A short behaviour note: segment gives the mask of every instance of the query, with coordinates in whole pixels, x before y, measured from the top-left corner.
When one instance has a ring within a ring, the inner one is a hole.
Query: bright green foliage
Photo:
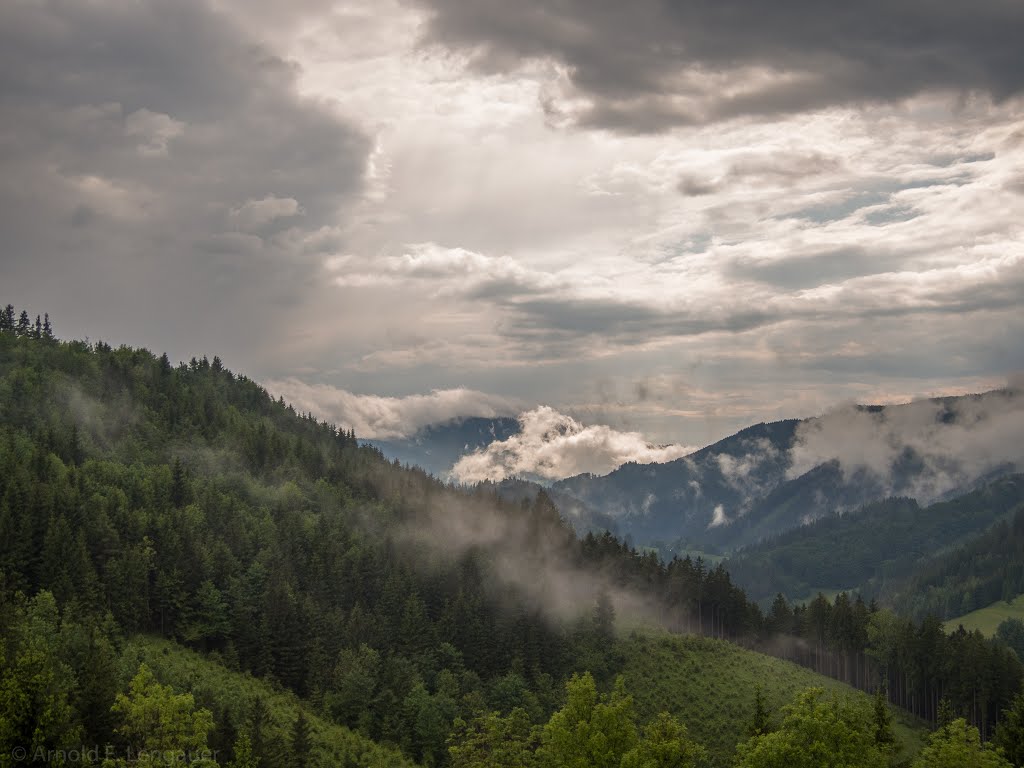
[[[213,766],[217,763],[206,757],[209,753],[206,739],[214,726],[212,714],[208,709],[196,709],[193,694],[175,694],[172,688],[159,684],[149,667],[143,664],[130,684],[128,694],[118,694],[112,709],[121,718],[123,725],[117,729],[134,753],[140,755],[153,755],[153,762],[158,763],[165,755],[183,754],[192,760],[193,765]]]
[[[8,644],[0,643],[0,659],[3,663],[0,679],[0,764],[5,764],[15,747],[23,749],[30,755],[42,751],[78,746],[81,735],[71,697],[75,687],[73,670],[62,659],[60,620],[55,600],[49,592],[41,592],[23,609],[15,609],[14,632]]]
[[[234,745],[233,754],[233,759],[227,764],[227,768],[258,768],[259,764],[258,758],[254,755],[251,740],[249,736],[243,734]]]
[[[913,768],[1012,768],[1011,763],[989,746],[981,744],[979,731],[962,719],[956,719],[947,726],[936,731],[913,764]]]
[[[621,759],[621,768],[694,768],[705,765],[708,757],[707,752],[704,748],[689,738],[686,727],[672,716],[663,712],[644,728],[641,741]]]
[[[565,706],[553,715],[542,731],[542,744],[537,754],[541,768],[619,768],[624,755],[636,746],[638,739],[632,696],[627,695],[622,677],[618,678],[610,695],[598,695],[593,677],[588,672],[580,676],[574,675],[566,685],[567,699]]]
[[[739,747],[738,768],[887,768],[890,761],[889,751],[875,743],[875,731],[871,708],[865,702],[831,696],[827,697],[822,689],[809,689],[798,696],[795,702],[784,709],[785,715],[780,728],[775,732],[755,737]]]
[[[474,718],[470,723],[460,720],[456,721],[456,731],[452,738],[448,751],[452,768],[533,768],[537,765],[534,753],[540,742],[541,727],[533,725],[527,712],[521,708],[514,708],[508,716],[503,717],[496,711]]]

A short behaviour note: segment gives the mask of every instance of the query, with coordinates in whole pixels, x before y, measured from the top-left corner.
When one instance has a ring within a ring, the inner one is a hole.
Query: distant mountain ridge
[[[837,512],[851,511],[892,496],[912,497],[925,504],[956,496],[1024,468],[1024,447],[1016,446],[1015,430],[1024,428],[1024,401],[1017,390],[1007,389],[972,395],[937,398],[896,405],[857,405],[805,420],[792,419],[753,425],[682,458],[659,464],[627,463],[605,475],[580,474],[548,484],[530,476],[507,480],[496,487],[505,498],[533,497],[542,485],[579,530],[609,529],[641,545],[656,546],[665,554],[695,550],[725,554]],[[420,467],[445,480],[459,458],[519,434],[521,426],[517,419],[470,417],[425,427],[404,440],[369,440],[389,458]]]
[[[516,418],[508,417],[487,418],[483,417],[465,417],[423,427],[408,438],[364,441],[378,448],[389,460],[397,460],[402,464],[418,466],[440,479],[446,479],[455,463],[464,455],[483,449],[492,442],[506,440],[520,432],[520,424]]]
[[[1024,449],[1013,436],[1024,421],[1024,400],[1018,391],[1006,389],[975,395],[937,398],[890,406],[857,406],[820,417],[754,425],[683,458],[663,464],[627,464],[604,476],[580,475],[553,483],[552,490],[576,498],[594,513],[614,518],[619,532],[640,543],[659,545],[664,553],[694,549],[727,552],[798,527],[832,513],[853,510],[891,496],[915,497],[925,503],[952,497],[1024,468]],[[834,447],[837,458],[830,458],[827,450]]]

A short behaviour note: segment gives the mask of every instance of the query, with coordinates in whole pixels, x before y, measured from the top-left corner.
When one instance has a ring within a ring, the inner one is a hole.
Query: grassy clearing
[[[624,673],[628,689],[634,697],[642,721],[664,710],[670,711],[685,723],[693,736],[710,750],[715,766],[730,766],[736,744],[748,737],[747,729],[753,718],[755,687],[761,684],[768,705],[778,723],[781,707],[791,702],[796,693],[811,686],[859,697],[867,694],[786,661],[746,650],[727,642],[708,638],[673,636],[661,634],[635,634],[621,644],[627,659]],[[926,732],[924,724],[894,708],[897,736],[904,757],[916,754],[921,748]]]
[[[962,624],[967,631],[979,630],[987,637],[993,637],[999,625],[1004,619],[1015,618],[1024,621],[1024,595],[1019,595],[1009,603],[1002,600],[957,618],[951,619],[944,623],[944,627],[947,632],[953,632]]]
[[[273,721],[270,737],[283,745],[287,744],[291,728],[301,708],[311,724],[322,765],[367,768],[415,768],[413,764],[398,751],[378,744],[352,731],[323,719],[291,693],[248,675],[231,671],[221,665],[175,643],[157,638],[138,636],[127,642],[122,655],[123,676],[130,677],[142,662],[147,664],[161,683],[172,686],[176,692],[192,692],[198,705],[210,709],[219,729],[231,725],[236,731],[242,727],[252,701],[259,696],[267,704]]]

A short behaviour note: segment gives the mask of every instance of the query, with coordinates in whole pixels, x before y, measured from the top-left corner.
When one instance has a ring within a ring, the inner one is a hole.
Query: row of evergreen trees
[[[42,319],[37,314],[33,325],[28,311],[24,310],[16,317],[16,311],[13,305],[9,304],[0,311],[0,333],[8,333],[24,337],[52,340],[54,336],[48,313],[44,315]]]
[[[1015,652],[1003,642],[991,642],[978,631],[968,632],[961,627],[949,635],[934,615],[917,622],[856,598],[840,592],[832,602],[820,594],[808,604],[792,606],[779,594],[765,620],[765,636],[792,638],[793,642],[776,643],[776,653],[817,671],[869,691],[880,685],[886,690],[890,701],[931,722],[938,722],[943,701],[988,736],[992,733],[1002,713],[1024,684],[1024,671]]]

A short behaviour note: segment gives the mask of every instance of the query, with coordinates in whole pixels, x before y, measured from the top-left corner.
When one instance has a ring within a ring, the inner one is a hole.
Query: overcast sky
[[[544,404],[585,424],[605,424],[657,443],[703,444],[755,421],[816,414],[842,401],[884,402],[997,387],[1024,364],[1024,4],[1013,0],[810,0],[780,4],[748,0],[596,2],[592,0],[380,0],[273,2],[266,0],[5,0],[0,6],[0,300],[52,315],[59,335],[146,346],[180,359],[207,354],[335,420],[372,432],[378,423],[419,425],[439,416],[516,414]]]

